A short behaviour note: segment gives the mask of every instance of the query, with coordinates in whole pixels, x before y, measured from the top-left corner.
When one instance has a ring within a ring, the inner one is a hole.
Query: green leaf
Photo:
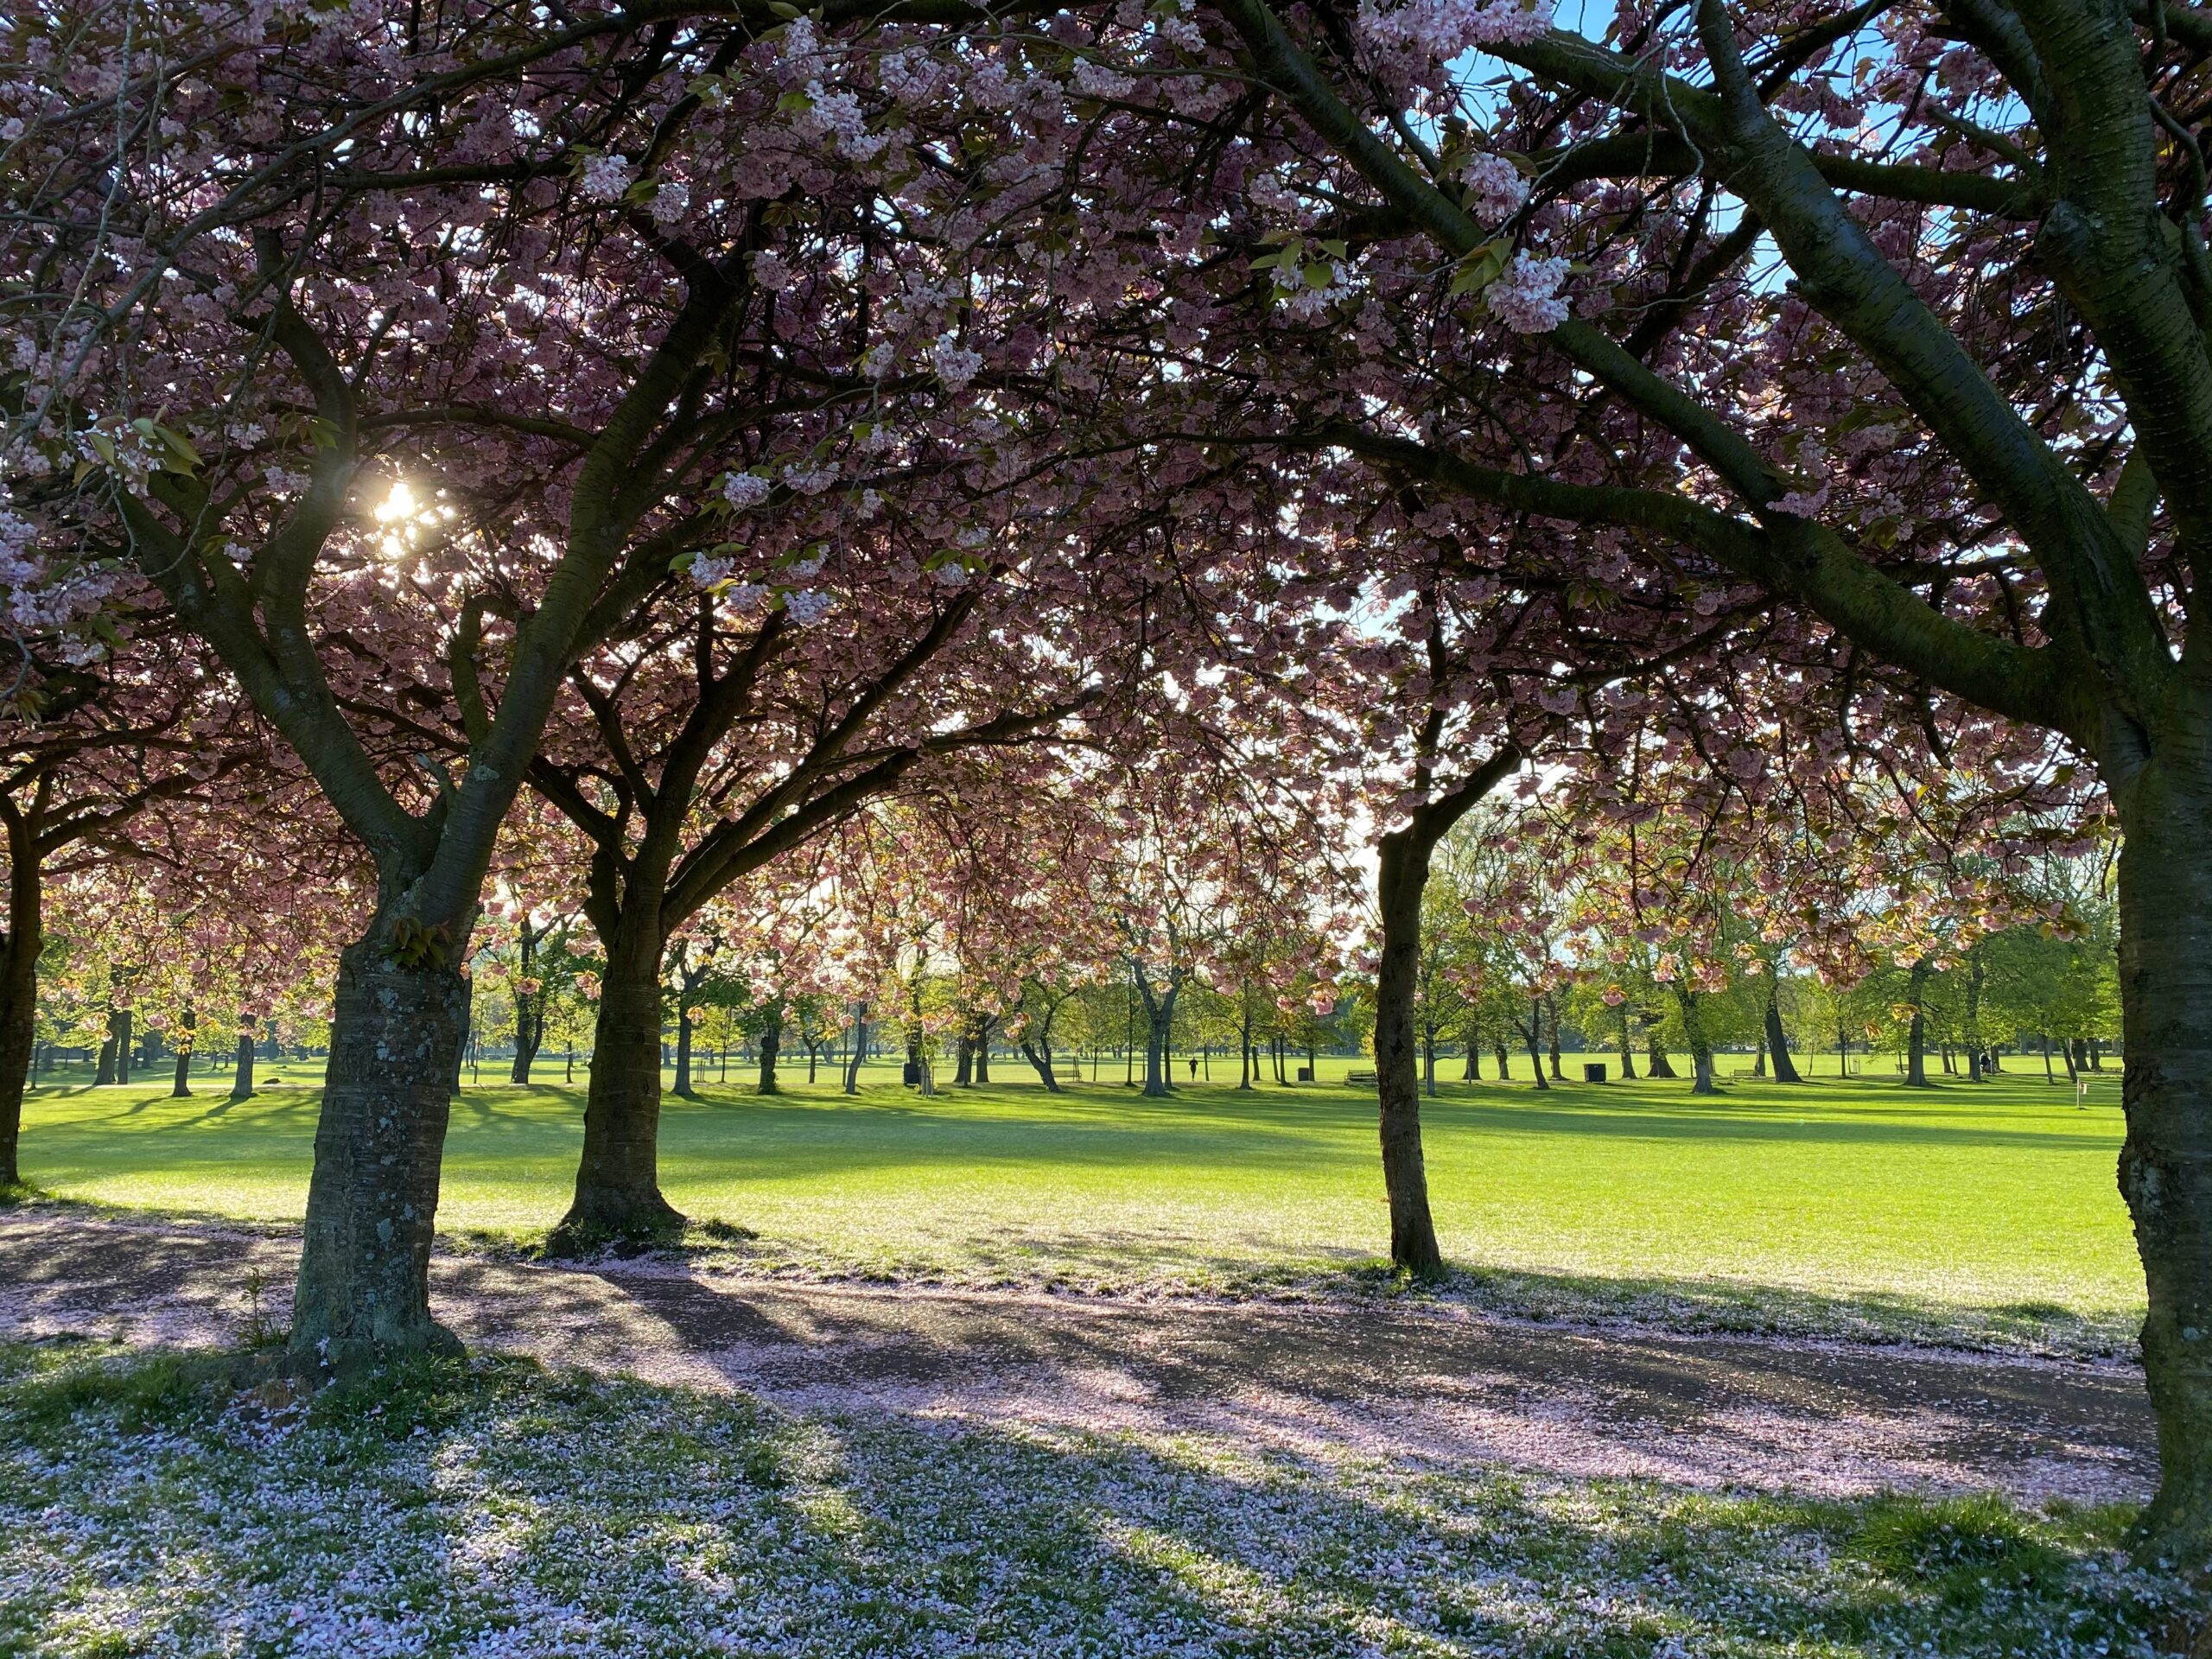
[[[785,93],[779,98],[776,107],[779,113],[795,113],[812,110],[815,101],[803,90],[793,90]]]
[[[1325,261],[1316,261],[1306,264],[1301,273],[1306,287],[1318,290],[1326,289],[1333,280],[1335,273],[1333,265]]]

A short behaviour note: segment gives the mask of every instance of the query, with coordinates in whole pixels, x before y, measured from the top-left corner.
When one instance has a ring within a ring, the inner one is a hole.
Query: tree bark
[[[1673,1067],[1655,1022],[1647,1027],[1647,1076],[1651,1079],[1675,1080],[1680,1075]]]
[[[1058,1093],[1063,1091],[1057,1082],[1048,1037],[1040,1044],[1025,1036],[1020,1042],[1021,1052],[1037,1074],[1044,1088],[1049,1092]]]
[[[1765,1047],[1771,1059],[1775,1080],[1785,1084],[1796,1084],[1803,1081],[1790,1053],[1778,1006],[1778,988],[1770,976],[1770,993],[1764,1014]]]
[[[855,1096],[859,1091],[859,1074],[868,1046],[868,1006],[866,1002],[857,1002],[854,1006],[852,1048],[843,1079],[842,1092]]]
[[[542,988],[534,993],[522,989],[522,982],[535,978],[538,948],[545,935],[535,930],[531,918],[524,914],[518,925],[518,970],[516,982],[516,1047],[510,1074],[511,1083],[527,1086],[531,1082],[531,1067],[543,1040],[545,995]]]
[[[1392,1262],[1421,1278],[1434,1278],[1443,1272],[1443,1262],[1431,1214],[1420,1126],[1420,1094],[1415,1058],[1414,1005],[1417,995],[1422,902],[1433,845],[1417,820],[1414,826],[1383,836],[1379,845],[1376,887],[1381,935],[1376,993],[1375,1042],[1382,1173],[1390,1217],[1390,1248]]]
[[[238,1036],[233,1082],[228,1098],[234,1103],[251,1097],[255,1091],[255,1071],[256,1041],[250,1021],[242,1017],[240,1032]]]
[[[955,1087],[971,1087],[974,1081],[974,1043],[971,1023],[964,1020],[956,1039],[956,1061],[953,1082]]]
[[[1718,1094],[1712,1050],[1705,1033],[1696,995],[1678,980],[1674,989],[1681,1013],[1686,1042],[1693,1058],[1693,1096],[1707,1096]]]
[[[2118,1171],[2145,1272],[2148,1310],[2141,1338],[2146,1379],[2158,1427],[2161,1478],[2158,1491],[2139,1522],[2144,1540],[2196,1570],[2212,1563],[2212,764],[2201,741],[2184,767],[2161,758],[2114,793],[2125,836],[2118,879],[2121,925],[2119,964],[2126,1049],[2122,1090],[2127,1130]]]
[[[37,964],[42,950],[42,870],[25,820],[11,811],[8,826],[10,861],[10,906],[5,947],[0,947],[0,1187],[20,1185],[19,1146],[22,1103],[35,1044]]]
[[[1560,1041],[1560,1021],[1555,992],[1546,992],[1543,1000],[1543,1007],[1548,1032],[1548,1057],[1550,1077],[1556,1081],[1564,1081]]]
[[[784,1022],[784,1007],[781,1001],[771,1002],[765,1016],[759,1043],[759,1075],[757,1092],[762,1095],[775,1095],[781,1092],[776,1072],[781,1046]]]
[[[588,1077],[582,1149],[571,1205],[555,1232],[564,1243],[587,1247],[611,1237],[637,1238],[663,1236],[681,1229],[685,1218],[665,1200],[658,1185],[658,1128],[660,1109],[663,945],[658,911],[628,907],[613,931],[595,1020],[594,1057]]]
[[[1627,1007],[1624,1002],[1617,1009],[1618,1019],[1618,1054],[1623,1081],[1635,1081],[1637,1077]]]
[[[340,1368],[393,1351],[459,1351],[459,1344],[429,1317],[428,1274],[449,1105],[448,1081],[468,994],[467,982],[452,964],[403,968],[388,953],[382,918],[367,936],[342,953],[337,980],[331,1040],[297,1280],[290,1350],[296,1359]]]
[[[175,1047],[175,1061],[171,1098],[192,1098],[192,1091],[189,1086],[189,1071],[192,1056],[196,1045],[196,1010],[188,1004],[181,1013],[181,1039]]]
[[[1541,1091],[1548,1091],[1550,1085],[1544,1073],[1541,1044],[1542,1030],[1542,1001],[1540,995],[1531,994],[1529,1017],[1524,1021],[1518,1021],[1530,1061],[1535,1086]]]
[[[987,1013],[980,1017],[976,1023],[972,1057],[973,1062],[973,1080],[976,1086],[988,1086],[991,1081],[989,1070],[990,1044],[996,1017]]]
[[[1931,1087],[1925,1071],[1925,1020],[1923,1005],[1926,984],[1932,972],[1932,965],[1924,959],[1915,963],[1909,975],[1907,998],[1911,1008],[1908,1035],[1906,1086]]]

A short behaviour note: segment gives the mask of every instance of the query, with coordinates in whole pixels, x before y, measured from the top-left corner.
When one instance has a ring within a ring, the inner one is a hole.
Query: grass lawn
[[[302,1402],[234,1357],[140,1357],[0,1347],[0,1653],[71,1659],[135,1654],[664,1659],[917,1659],[920,1656],[1335,1659],[1346,1656],[1539,1659],[2083,1659],[2150,1654],[2182,1591],[2120,1561],[2120,1512],[2015,1509],[1993,1497],[1816,1501],[1328,1457],[1262,1454],[1208,1439],[963,1427],[895,1414],[787,1416],[747,1401],[543,1371],[520,1361],[426,1365],[337,1384]]]
[[[1908,1092],[1889,1078],[1821,1079],[1794,1088],[1737,1077],[1720,1099],[1692,1100],[1684,1084],[1453,1085],[1424,1109],[1432,1197],[1447,1255],[1471,1272],[1462,1288],[1522,1313],[1624,1312],[1670,1322],[2036,1344],[2082,1351],[2125,1345],[2139,1315],[2141,1284],[2113,1170],[2120,1132],[2116,1075],[2077,1110],[2070,1090],[2016,1073],[2018,1080]],[[1112,1287],[1166,1284],[1219,1288],[1337,1281],[1372,1269],[1385,1230],[1370,1096],[1334,1082],[1353,1061],[1333,1061],[1318,1085],[1246,1093],[1203,1082],[1156,1103],[1121,1086],[1118,1070],[1055,1098],[1021,1079],[923,1100],[877,1066],[857,1100],[797,1080],[779,1099],[710,1084],[704,1103],[668,1101],[661,1134],[663,1186],[686,1213],[756,1230],[734,1253],[757,1268]],[[196,1100],[168,1101],[165,1084],[41,1089],[28,1104],[22,1155],[29,1179],[67,1198],[271,1220],[296,1218],[306,1193],[315,1111],[315,1066],[276,1065],[283,1084],[234,1106],[211,1077]],[[484,1084],[455,1102],[440,1221],[450,1230],[531,1238],[563,1209],[580,1140],[582,1088]]]

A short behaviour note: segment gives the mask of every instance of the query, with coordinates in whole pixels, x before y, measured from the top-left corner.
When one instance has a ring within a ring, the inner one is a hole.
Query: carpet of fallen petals
[[[40,1656],[776,1656],[778,1659],[927,1656],[1557,1656],[1559,1659],[1716,1659],[1719,1656],[2119,1656],[2149,1652],[2179,1592],[2118,1554],[2125,1512],[1927,1496],[1813,1500],[1622,1481],[1536,1480],[1479,1467],[1254,1451],[1222,1440],[946,1424],[888,1413],[791,1414],[736,1398],[483,1359],[367,1376],[305,1395],[245,1355],[124,1354],[74,1343],[0,1348],[0,1653]]]

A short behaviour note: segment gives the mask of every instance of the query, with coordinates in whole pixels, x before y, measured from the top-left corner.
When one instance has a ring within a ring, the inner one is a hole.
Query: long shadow
[[[1188,1659],[1314,1659],[1355,1652],[1490,1653],[1532,1659],[1636,1659],[1722,1652],[1941,1653],[1955,1659],[2035,1652],[2144,1651],[2149,1593],[2098,1560],[2117,1538],[2121,1516],[2035,1517],[2000,1505],[1895,1496],[1844,1503],[1777,1492],[1710,1494],[1640,1480],[1529,1481],[1480,1465],[1351,1464],[1230,1444],[1056,1428],[951,1426],[904,1408],[793,1420],[753,1401],[639,1384],[581,1383],[521,1362],[471,1370],[417,1366],[334,1390],[287,1434],[282,1457],[238,1480],[236,1500],[154,1513],[112,1506],[85,1523],[62,1493],[60,1535],[102,1543],[100,1592],[162,1619],[189,1619],[204,1598],[174,1594],[174,1561],[207,1580],[232,1549],[258,1551],[254,1605],[268,1604],[272,1650],[327,1631],[393,1651],[459,1652],[489,1626],[524,1651],[570,1648],[594,1619],[623,1632],[633,1611],[690,1638],[654,1650],[830,1654],[1176,1652]],[[55,1382],[2,1381],[39,1456],[81,1465],[76,1491],[95,1491],[111,1467],[156,1495],[165,1459],[194,1459],[208,1412],[144,1422],[144,1394]],[[415,1623],[360,1605],[359,1580],[408,1586]],[[117,1535],[124,1526],[162,1534],[158,1549]],[[83,1574],[48,1574],[66,1595]],[[201,1466],[190,1490],[216,1491]]]

